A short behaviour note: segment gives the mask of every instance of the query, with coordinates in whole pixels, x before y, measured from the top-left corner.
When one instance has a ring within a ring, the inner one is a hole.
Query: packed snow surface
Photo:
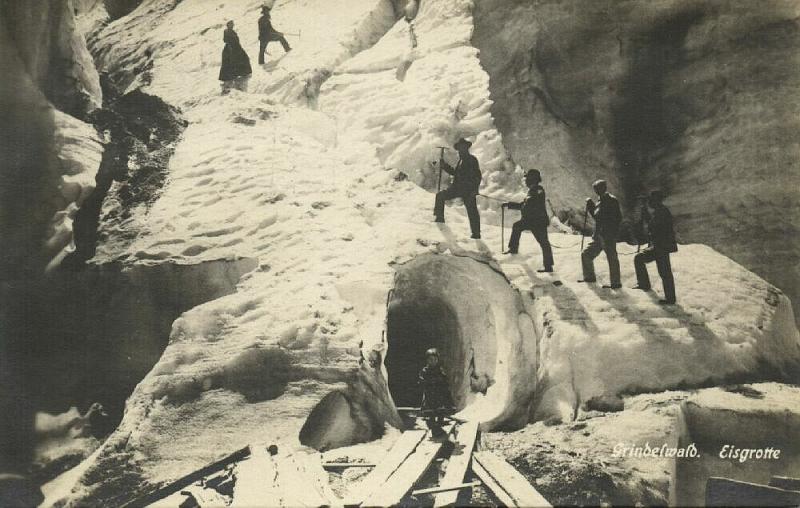
[[[471,45],[471,1],[459,0],[424,1],[414,25],[420,43],[404,81],[395,79],[395,66],[405,57],[406,21],[396,21],[390,1],[302,0],[275,4],[273,21],[278,29],[302,33],[286,56],[273,43],[265,67],[255,66],[257,1],[148,2],[97,32],[93,50],[107,70],[146,62],[147,70],[130,82],[182,108],[189,124],[170,164],[170,176],[162,194],[147,213],[124,225],[138,235],[124,251],[99,246],[95,264],[113,260],[136,264],[189,263],[243,257],[259,259],[259,268],[241,278],[236,293],[191,309],[175,322],[165,355],[130,397],[123,421],[82,478],[73,497],[119,503],[145,485],[173,480],[249,443],[276,444],[283,450],[299,448],[298,433],[315,405],[333,389],[344,392],[361,427],[370,415],[396,422],[377,358],[382,359],[387,296],[398,266],[422,254],[465,257],[490,266],[520,291],[519,322],[495,329],[515,331],[497,335],[498,355],[493,374],[509,369],[481,400],[497,398],[505,405],[490,414],[494,417],[511,407],[530,408],[532,416],[570,421],[593,396],[690,386],[737,377],[760,376],[759,366],[768,365],[779,375],[789,375],[800,358],[800,343],[788,300],[771,286],[709,248],[698,245],[683,246],[673,260],[680,305],[660,307],[655,294],[578,284],[580,237],[555,232],[556,274],[537,275],[540,255],[530,236],[524,236],[521,255],[501,256],[498,202],[480,197],[484,239],[470,241],[463,207],[450,206],[444,226],[431,223],[438,145],[449,146],[462,135],[471,138],[484,172],[482,193],[497,200],[518,199],[524,194],[519,168],[506,167],[501,141],[489,112],[488,80]],[[217,80],[222,25],[232,18],[255,67],[247,92],[236,90],[222,96]],[[633,286],[632,248],[621,247],[624,286]],[[466,416],[483,418],[475,403],[464,410]],[[118,225],[106,222],[100,226],[110,235]],[[503,418],[484,423],[493,426],[509,422]],[[606,274],[599,258],[599,277]]]

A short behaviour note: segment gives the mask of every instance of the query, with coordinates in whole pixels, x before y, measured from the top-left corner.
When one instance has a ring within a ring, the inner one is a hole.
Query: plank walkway
[[[474,459],[492,479],[505,493],[514,502],[514,506],[527,507],[550,507],[551,505],[517,470],[506,461],[492,452],[486,451],[480,451],[473,454]]]
[[[455,439],[454,448],[446,468],[445,474],[440,484],[443,488],[462,484],[469,469],[477,438],[478,432],[478,422],[469,422],[459,426]],[[434,499],[434,507],[455,506],[460,490],[454,490],[437,494]]]
[[[425,438],[427,432],[423,430],[411,430],[404,432],[389,452],[386,458],[382,461],[356,485],[345,501],[346,506],[359,506],[363,500],[368,499],[376,490],[380,488],[414,451],[419,443]]]
[[[443,426],[444,435],[435,437],[427,430],[410,430],[402,433],[383,459],[358,482],[352,485],[345,499],[340,499],[331,487],[325,467],[339,469],[338,463],[323,463],[322,454],[297,452],[281,456],[270,456],[265,449],[252,450],[246,447],[139,500],[130,506],[144,506],[154,502],[160,505],[179,501],[190,495],[200,506],[216,505],[228,498],[232,506],[245,506],[265,503],[284,506],[312,507],[321,506],[394,506],[419,496],[422,502],[429,503],[432,497],[434,507],[448,507],[457,505],[460,493],[481,485],[494,495],[502,505],[512,507],[547,507],[551,506],[517,470],[502,458],[488,451],[477,451],[479,440],[479,422],[453,423]],[[234,468],[229,475],[232,479],[232,499],[221,496],[203,482],[214,480],[207,475],[221,470],[229,465]],[[448,440],[453,446],[448,456],[440,458],[444,470],[438,485],[418,485],[423,478],[431,478],[426,473],[439,456]],[[776,482],[786,483],[795,479],[775,478]],[[364,464],[351,464],[358,468]]]

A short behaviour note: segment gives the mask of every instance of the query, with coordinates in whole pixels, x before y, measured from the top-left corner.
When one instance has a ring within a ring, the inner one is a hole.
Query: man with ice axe
[[[264,56],[268,43],[272,41],[279,41],[284,50],[287,54],[291,49],[283,33],[279,32],[272,27],[270,7],[264,3],[261,8],[262,14],[258,21],[260,46],[258,60],[258,64],[265,64]]]
[[[523,231],[530,230],[539,244],[542,251],[544,268],[537,272],[552,272],[554,263],[552,249],[548,237],[547,230],[549,219],[546,208],[546,202],[545,191],[540,184],[542,180],[539,170],[531,169],[525,173],[525,182],[529,189],[528,195],[522,203],[508,202],[501,205],[510,209],[521,210],[522,218],[513,225],[507,253],[515,255],[518,251],[520,238]]]
[[[439,187],[441,183],[441,171],[443,170],[454,177],[452,184],[446,190],[437,191],[434,208],[435,222],[445,223],[444,210],[445,202],[460,197],[466,208],[471,230],[471,238],[480,240],[480,218],[476,200],[482,178],[478,161],[469,151],[472,143],[461,137],[454,145],[459,154],[459,161],[454,168],[444,161],[442,148],[439,163],[440,167],[439,180]]]

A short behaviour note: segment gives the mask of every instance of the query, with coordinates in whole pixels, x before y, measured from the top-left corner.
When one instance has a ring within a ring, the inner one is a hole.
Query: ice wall
[[[557,210],[572,211],[573,223],[581,223],[580,206],[595,178],[605,177],[630,208],[643,189],[657,187],[666,191],[681,241],[706,243],[778,286],[792,299],[796,316],[800,316],[799,210],[796,189],[800,188],[800,145],[795,134],[800,116],[796,92],[800,78],[798,60],[798,4],[792,1],[776,0],[747,4],[723,1],[662,0],[653,2],[617,1],[510,1],[484,0],[476,2],[474,44],[480,51],[481,63],[489,74],[493,113],[510,155],[521,165],[541,168],[550,198]]]
[[[81,35],[76,32],[72,13],[66,2],[5,2],[0,9],[1,67],[4,77],[0,93],[4,114],[2,122],[3,135],[1,143],[3,161],[0,212],[0,233],[5,250],[0,266],[0,280],[40,276],[48,264],[59,259],[71,242],[71,223],[78,208],[94,187],[94,176],[99,165],[102,149],[94,129],[78,120],[99,105],[101,99],[98,77]]]

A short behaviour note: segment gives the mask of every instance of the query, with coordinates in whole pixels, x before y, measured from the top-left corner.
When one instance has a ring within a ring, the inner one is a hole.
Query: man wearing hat
[[[275,30],[271,23],[271,18],[270,7],[264,3],[261,8],[262,14],[258,21],[260,47],[258,59],[258,64],[265,64],[264,56],[268,43],[272,41],[279,41],[285,52],[289,52],[291,48],[283,34]]]
[[[444,223],[444,207],[446,201],[461,197],[466,208],[471,230],[471,238],[480,240],[480,218],[476,201],[482,177],[478,161],[469,151],[472,143],[461,137],[454,145],[459,154],[459,161],[454,169],[444,159],[440,157],[440,167],[454,178],[450,187],[437,193],[434,208],[435,222]]]
[[[599,199],[597,204],[589,197],[586,201],[586,213],[591,214],[595,221],[595,230],[591,241],[581,254],[583,273],[583,279],[578,282],[592,283],[596,281],[593,261],[601,252],[605,252],[609,266],[610,282],[605,288],[617,289],[621,288],[620,266],[616,246],[617,239],[622,218],[621,210],[617,198],[607,191],[607,184],[605,180],[597,180],[592,186]]]
[[[518,251],[520,238],[523,231],[528,230],[532,232],[535,238],[540,245],[542,251],[544,268],[538,272],[552,272],[554,263],[552,249],[548,237],[547,230],[549,219],[546,209],[546,202],[545,191],[540,184],[542,180],[539,170],[531,169],[525,173],[525,182],[529,189],[528,195],[522,203],[508,202],[501,205],[510,209],[521,210],[522,218],[513,224],[507,252],[515,255]]]
[[[653,210],[652,217],[646,205],[643,210],[643,216],[648,225],[648,229],[650,241],[650,246],[639,253],[634,258],[634,263],[637,279],[637,285],[634,289],[649,291],[651,287],[646,264],[655,261],[659,275],[662,280],[665,298],[659,301],[660,304],[670,305],[676,303],[675,285],[671,267],[669,255],[677,251],[677,245],[674,232],[672,215],[667,207],[663,204],[664,196],[661,191],[653,190],[648,197],[648,204]]]

